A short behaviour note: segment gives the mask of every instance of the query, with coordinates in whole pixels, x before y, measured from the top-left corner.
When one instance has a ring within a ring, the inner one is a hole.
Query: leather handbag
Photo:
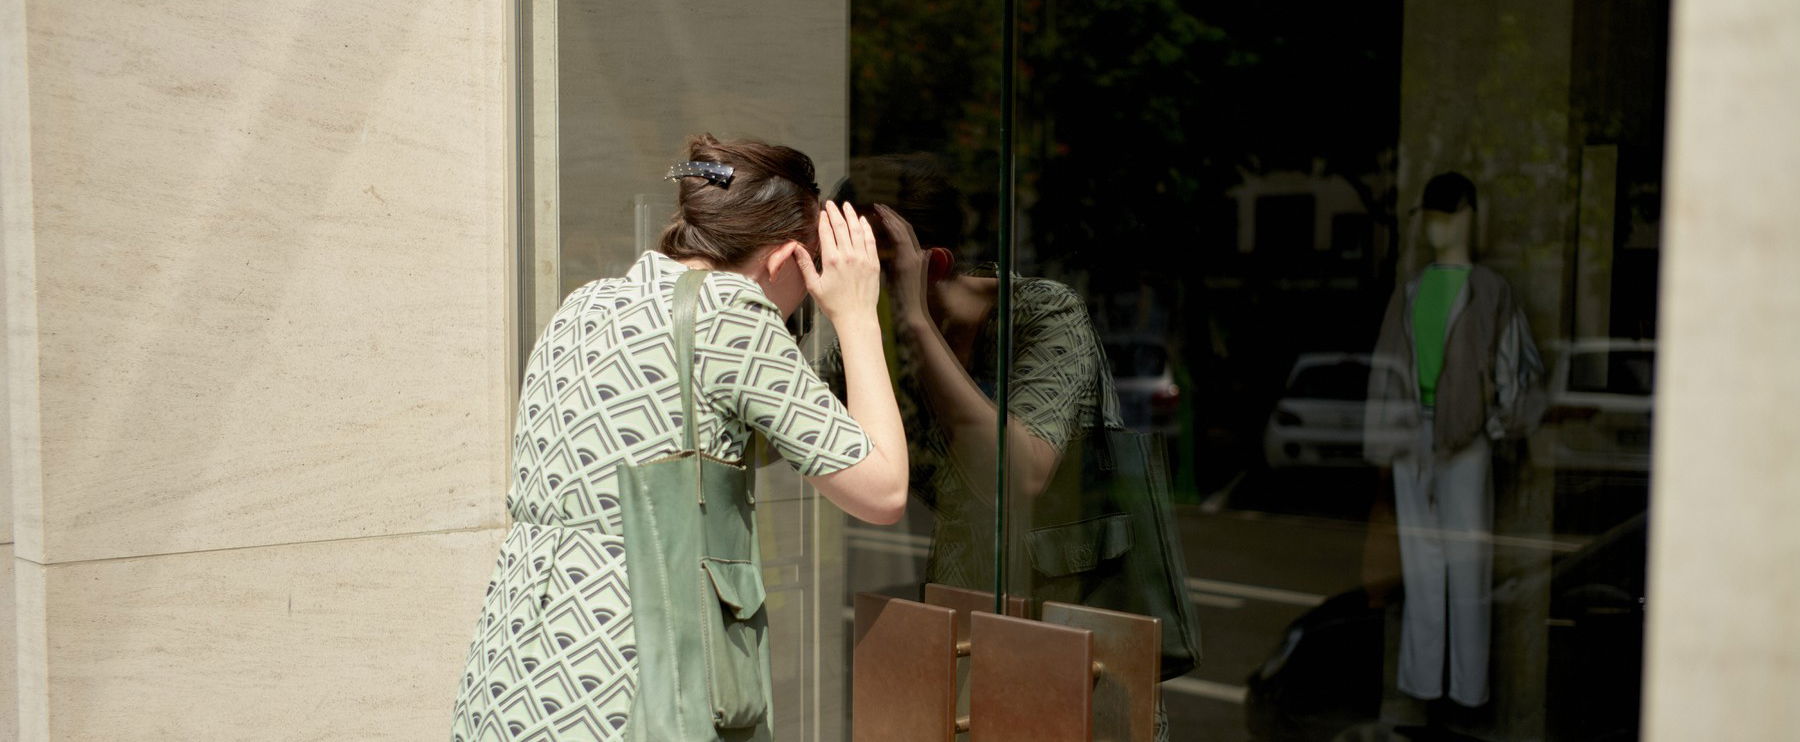
[[[1169,679],[1192,671],[1200,657],[1200,633],[1187,589],[1185,561],[1172,505],[1164,436],[1106,426],[1103,405],[1095,404],[1096,419],[1069,442],[1046,489],[1032,498],[1017,498],[1010,509],[1021,521],[1008,551],[1015,580],[1023,579],[1023,591],[1036,602],[1049,599],[1158,618],[1161,625],[1162,678]],[[1102,358],[1099,394],[1112,395],[1111,370]]]
[[[697,297],[707,271],[689,270],[676,281],[672,316],[681,398],[682,451],[656,460],[622,466],[619,473],[627,570],[636,637],[638,682],[627,724],[627,739],[656,742],[702,740],[772,740],[771,683],[765,596],[754,519],[754,472],[743,464],[724,461],[702,452],[697,445],[693,382]]]

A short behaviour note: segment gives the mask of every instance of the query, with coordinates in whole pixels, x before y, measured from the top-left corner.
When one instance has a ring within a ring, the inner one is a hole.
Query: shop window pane
[[[909,436],[912,506],[895,526],[859,524],[775,472],[764,517],[782,739],[847,738],[851,595],[865,590],[918,599],[926,583],[1149,613],[1198,626],[1200,655],[1189,667],[1176,645],[1164,657],[1181,668],[1162,684],[1168,738],[1220,740],[1469,739],[1625,739],[1636,738],[1660,245],[1666,0],[1524,9],[1449,3],[1074,3],[1055,0],[932,4],[874,0],[729,11],[652,4],[632,11],[567,0],[555,5],[560,105],[533,108],[558,120],[560,215],[538,231],[558,233],[563,291],[625,267],[672,204],[659,172],[683,134],[706,130],[795,144],[816,157],[822,194],[875,215],[887,280],[882,329]],[[804,310],[792,325],[822,375],[844,392],[834,330]],[[839,40],[771,54],[765,40],[797,30]],[[1162,558],[1162,569],[1122,591],[1121,564]],[[1017,32],[1017,60],[1002,54],[1005,29]],[[1143,519],[1165,519],[1166,531],[1132,530]],[[1117,465],[1120,449],[1143,470]]]
[[[1043,397],[1082,410],[1092,402],[1122,430],[1160,438],[1185,592],[1202,633],[1202,660],[1163,685],[1172,739],[1626,739],[1636,737],[1655,324],[1665,3],[1626,4],[1530,18],[1467,6],[1388,3],[1306,8],[1264,1],[1211,7],[1135,4],[1100,9],[1048,2],[1022,4],[1018,185],[1022,231],[1014,268],[1022,285],[1067,287],[1112,377],[1098,387],[1012,402],[1015,419],[1041,418]],[[1118,513],[1117,493],[1089,485],[1071,507],[1055,483],[1011,491],[1006,549],[1024,561],[1006,576],[1014,593],[1117,607],[1107,570],[1128,560],[1105,536],[1061,525]],[[1025,293],[1011,318],[1024,390],[1034,341],[1051,344]],[[1071,590],[1064,560],[1044,553],[1100,553]],[[1026,449],[1010,448],[1008,471],[1030,471]],[[1081,445],[1044,436],[1065,457]]]

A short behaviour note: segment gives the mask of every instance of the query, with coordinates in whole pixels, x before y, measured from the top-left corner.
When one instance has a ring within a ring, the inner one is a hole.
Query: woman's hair
[[[816,253],[819,202],[812,159],[796,149],[746,139],[718,140],[708,133],[688,138],[685,160],[729,165],[735,170],[727,186],[714,185],[703,177],[678,177],[678,206],[658,245],[661,253],[673,258],[704,258],[718,266],[737,266],[752,258],[759,248],[794,240]]]
[[[964,239],[965,215],[962,195],[952,182],[941,162],[935,155],[923,152],[855,158],[850,165],[850,174],[838,186],[833,200],[849,202],[870,218],[881,238],[886,238],[887,225],[880,224],[872,205],[877,203],[889,205],[912,226],[921,248],[940,247],[957,251]]]

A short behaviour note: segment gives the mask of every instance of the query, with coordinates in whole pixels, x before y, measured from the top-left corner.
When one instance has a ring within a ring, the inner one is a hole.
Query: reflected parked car
[[[1363,448],[1366,435],[1378,435],[1391,444],[1403,441],[1408,432],[1400,428],[1370,432],[1365,430],[1364,412],[1371,373],[1402,374],[1403,370],[1384,362],[1377,371],[1369,353],[1309,353],[1299,355],[1289,375],[1284,392],[1271,414],[1264,433],[1264,456],[1270,468],[1365,466]]]
[[[1142,337],[1107,341],[1104,346],[1111,367],[1122,419],[1126,428],[1142,432],[1175,433],[1178,427],[1176,414],[1180,400],[1181,390],[1175,382],[1167,347],[1158,338]]]
[[[1548,580],[1549,612],[1545,621],[1548,655],[1541,677],[1546,684],[1546,738],[1568,740],[1635,740],[1639,715],[1645,600],[1646,516],[1641,512],[1543,570],[1495,586],[1496,621],[1506,620],[1507,608],[1543,594]],[[1370,592],[1386,595],[1388,602],[1405,599],[1402,587],[1391,584],[1341,593],[1293,620],[1278,646],[1247,679],[1246,720],[1252,738],[1261,742],[1342,742],[1348,740],[1420,740],[1477,739],[1424,729],[1396,726],[1381,718],[1387,650],[1385,636],[1388,608],[1371,605]]]
[[[1532,460],[1540,466],[1554,467],[1560,471],[1649,472],[1655,341],[1600,338],[1553,345],[1551,350],[1557,357],[1548,381],[1549,407],[1537,432],[1532,437]]]

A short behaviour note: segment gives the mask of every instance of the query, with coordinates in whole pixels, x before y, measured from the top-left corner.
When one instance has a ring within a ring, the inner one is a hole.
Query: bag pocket
[[[707,672],[714,725],[722,729],[749,727],[761,721],[767,712],[768,699],[763,650],[766,633],[766,617],[762,612],[765,595],[760,566],[750,561],[701,557],[700,567],[704,575],[701,586],[702,612],[709,617],[702,632],[708,666]]]
[[[1133,546],[1131,516],[1124,512],[1061,525],[1037,528],[1029,531],[1028,546],[1033,568],[1046,577],[1064,577],[1092,571],[1104,562],[1124,556]]]

